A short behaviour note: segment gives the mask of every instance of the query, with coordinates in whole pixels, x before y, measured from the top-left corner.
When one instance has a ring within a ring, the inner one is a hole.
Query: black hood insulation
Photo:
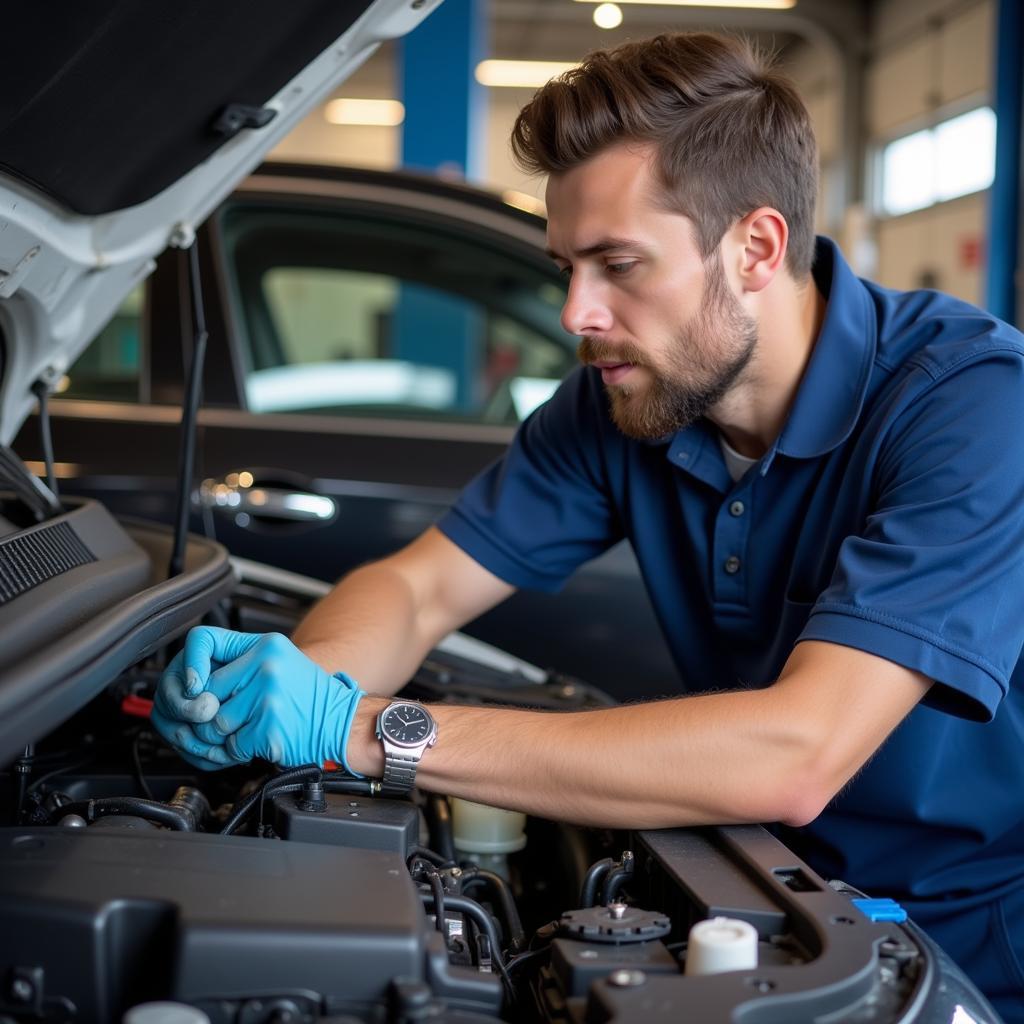
[[[307,0],[291,5],[269,0],[145,0],[79,0],[55,10],[51,5],[17,5],[4,15],[4,57],[0,67],[0,169],[32,185],[80,214],[97,215],[137,205],[160,193],[217,150],[237,129],[262,120],[238,115],[238,111],[256,111],[358,19],[372,0]]]

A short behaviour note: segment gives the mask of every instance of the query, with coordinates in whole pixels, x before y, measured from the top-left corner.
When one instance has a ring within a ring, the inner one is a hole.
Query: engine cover
[[[0,828],[0,1013],[46,1012],[48,1019],[114,1021],[135,1003],[170,997],[204,1009],[214,1021],[234,1018],[249,1000],[292,999],[299,1007],[329,1013],[357,1012],[384,1001],[392,978],[424,979],[427,931],[420,898],[400,856],[386,852],[203,834],[111,829]]]

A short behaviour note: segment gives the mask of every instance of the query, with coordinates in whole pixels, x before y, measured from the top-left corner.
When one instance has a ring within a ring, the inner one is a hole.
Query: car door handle
[[[199,490],[199,503],[205,507],[226,512],[236,516],[242,513],[257,519],[309,523],[328,523],[337,516],[337,504],[332,498],[305,491],[255,484],[248,487],[229,479],[224,481],[209,479],[204,481]]]
[[[326,522],[332,520],[337,514],[337,504],[330,498],[316,494],[269,487],[253,487],[242,493],[242,497],[237,511],[247,511],[250,515],[301,522]]]

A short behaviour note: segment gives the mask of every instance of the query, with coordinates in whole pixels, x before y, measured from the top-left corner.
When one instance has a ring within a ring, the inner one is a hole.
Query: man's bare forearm
[[[431,619],[418,608],[413,590],[404,576],[386,561],[369,564],[351,573],[317,604],[292,635],[293,642],[310,658],[331,671],[344,671],[369,693],[393,694],[408,680],[439,637],[430,632]]]
[[[653,827],[771,820],[798,815],[799,792],[793,781],[805,777],[814,753],[809,739],[771,710],[771,697],[760,691],[680,699],[584,712],[535,712],[496,708],[432,705],[439,732],[438,744],[424,753],[416,780],[422,788],[560,820],[615,827]],[[360,706],[348,751],[352,767],[374,777],[382,774],[381,745],[373,736],[373,720],[385,702],[367,698]]]
[[[556,819],[615,827],[655,827],[734,822],[781,821],[798,826],[812,820],[925,694],[931,682],[921,674],[855,649],[814,641],[799,644],[776,684],[763,689],[718,693],[583,712],[542,712],[437,704],[430,707],[438,722],[438,743],[424,753],[416,780],[423,788]],[[367,697],[359,707],[348,747],[349,761],[356,770],[379,778],[383,769],[381,745],[373,736],[373,721],[385,701]]]
[[[409,680],[425,656],[440,639],[511,594],[514,589],[484,569],[435,528],[431,528],[400,552],[352,572],[312,610],[291,637],[306,655],[330,671],[344,671],[369,693],[392,694]]]

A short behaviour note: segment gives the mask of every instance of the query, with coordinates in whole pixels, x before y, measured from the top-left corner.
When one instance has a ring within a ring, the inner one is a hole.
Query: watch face
[[[415,746],[423,742],[430,734],[433,724],[432,720],[422,707],[414,704],[396,704],[387,709],[381,720],[381,730],[389,739],[401,745]]]

